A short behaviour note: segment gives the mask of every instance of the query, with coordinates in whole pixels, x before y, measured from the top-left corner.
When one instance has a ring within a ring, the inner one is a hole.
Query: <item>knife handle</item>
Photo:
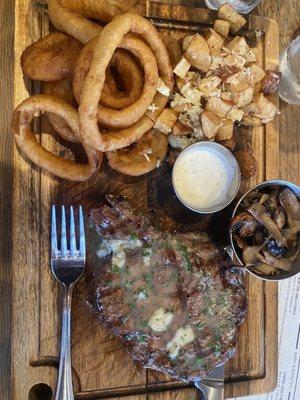
[[[223,400],[224,398],[224,388],[220,385],[216,385],[216,387],[208,386],[202,383],[200,384],[199,384],[198,388],[201,392],[203,396],[201,396],[201,400]]]

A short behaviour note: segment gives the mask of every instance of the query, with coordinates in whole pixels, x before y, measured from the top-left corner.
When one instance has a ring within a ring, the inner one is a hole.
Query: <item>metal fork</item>
[[[86,255],[84,226],[83,211],[81,205],[79,208],[79,250],[77,249],[74,213],[73,206],[70,207],[70,228],[69,239],[67,237],[65,206],[61,207],[61,245],[59,251],[57,236],[56,207],[52,205],[51,251],[51,269],[54,276],[61,285],[63,292],[63,302],[62,323],[61,342],[60,357],[55,400],[74,400],[74,395],[72,381],[71,356],[71,308],[72,292],[75,285],[84,272]]]

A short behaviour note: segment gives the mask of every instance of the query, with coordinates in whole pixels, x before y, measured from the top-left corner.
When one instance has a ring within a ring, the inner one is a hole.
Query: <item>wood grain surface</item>
[[[11,101],[12,75],[12,63],[11,59],[13,32],[13,1],[3,0],[0,6],[1,29],[0,34],[0,40],[2,52],[1,63],[1,87],[2,91],[1,104],[1,159],[2,163],[1,174],[1,268],[0,276],[1,280],[1,337],[0,356],[1,384],[0,388],[1,398],[5,400],[11,398],[9,386],[10,377],[9,364],[10,313],[10,291],[9,287],[10,277],[10,221],[11,213],[10,209],[12,173],[11,168],[12,146],[9,125]],[[299,184],[300,180],[299,167],[299,136],[297,132],[300,120],[299,115],[299,108],[281,105],[282,114],[280,120],[281,129],[280,146],[280,174],[282,178],[291,180]],[[297,0],[279,3],[274,1],[265,0],[258,9],[260,15],[267,15],[278,19],[280,26],[281,46],[285,45],[290,39],[293,33],[299,26],[300,5]],[[26,238],[32,242],[38,238]],[[145,396],[134,396],[137,400]],[[159,399],[160,395],[150,396]],[[46,245],[40,242],[39,246]]]
[[[185,209],[176,198],[171,186],[170,169],[166,163],[159,169],[144,177],[134,178],[126,177],[104,167],[96,178],[86,183],[67,183],[52,178],[35,168],[15,150],[14,155],[14,172],[13,243],[20,244],[14,248],[13,263],[12,371],[13,379],[13,398],[17,400],[25,397],[31,388],[42,382],[51,388],[55,387],[56,371],[53,367],[53,357],[57,355],[59,331],[57,283],[52,278],[49,267],[49,211],[51,203],[83,204],[86,210],[106,192],[124,195],[138,207],[150,208],[162,225],[177,228],[181,224],[192,229],[203,227],[209,219]],[[166,376],[151,371],[147,372],[139,370],[119,343],[104,329],[100,327],[96,319],[88,313],[79,298],[75,298],[73,310],[72,338],[73,364],[77,396],[82,399],[101,398],[131,394],[161,392],[164,399],[197,397],[196,390],[185,389],[174,394],[174,389],[187,387],[181,382],[175,382]],[[236,357],[229,362],[226,368],[225,396],[229,396],[270,391],[274,387],[277,377],[277,287],[247,276],[246,283],[249,295],[249,306],[246,320],[239,331]],[[23,50],[29,44],[48,33],[49,21],[45,8],[30,0],[16,2],[14,98],[15,106],[31,93],[40,93],[40,86],[24,80],[18,61]],[[203,29],[213,23],[216,14],[205,9],[146,2],[140,2],[141,13],[151,18],[159,30],[178,39],[191,33],[195,29]],[[271,124],[251,130],[239,129],[239,138],[250,140],[259,166],[256,176],[243,184],[243,191],[259,181],[278,176],[278,117]],[[279,35],[276,22],[267,18],[250,16],[249,25],[245,32],[259,50],[260,63],[267,68],[277,68]],[[41,134],[40,139],[42,144],[55,153],[67,150],[57,144],[50,135]],[[47,132],[49,127],[42,121],[37,132]],[[24,245],[25,240],[36,245],[25,247],[21,253],[17,248]],[[221,214],[215,214],[213,218],[216,223],[221,220]],[[264,32],[263,36],[256,38],[254,30]],[[226,233],[227,225],[218,231]],[[265,147],[265,140],[270,147]],[[210,226],[215,226],[212,220]]]

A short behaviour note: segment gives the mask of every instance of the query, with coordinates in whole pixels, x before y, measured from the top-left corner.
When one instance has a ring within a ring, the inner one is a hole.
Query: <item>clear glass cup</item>
[[[285,50],[281,56],[280,60],[279,69],[282,75],[281,82],[279,88],[279,94],[282,100],[286,101],[288,103],[293,104],[300,105],[300,35],[298,35],[289,45]]]
[[[262,0],[205,0],[206,5],[211,9],[217,10],[218,9],[225,3],[229,3],[237,12],[246,14],[248,13],[256,7],[261,1]]]

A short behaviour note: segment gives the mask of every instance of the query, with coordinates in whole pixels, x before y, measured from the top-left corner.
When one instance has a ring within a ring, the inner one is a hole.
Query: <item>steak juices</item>
[[[240,173],[238,165],[233,155],[225,148],[217,143],[209,142],[199,142],[187,148],[180,154],[175,163],[173,170],[173,184],[176,194],[183,204],[194,211],[204,213],[211,213],[220,210],[228,205],[234,198],[238,190],[240,183]]]

